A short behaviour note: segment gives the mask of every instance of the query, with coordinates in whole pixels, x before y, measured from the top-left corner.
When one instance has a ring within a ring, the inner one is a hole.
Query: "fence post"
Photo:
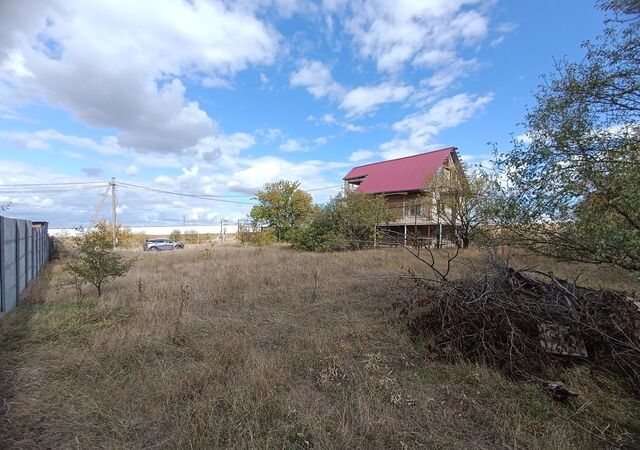
[[[374,225],[373,234],[373,243],[374,249],[377,248],[377,225],[378,224]]]
[[[33,238],[32,240],[33,230],[32,223],[27,222],[25,233],[25,255],[26,277],[26,284],[28,285],[34,279],[33,272],[33,253],[32,255]]]
[[[16,283],[16,294],[15,305],[17,306],[20,293],[20,247],[19,243],[20,229],[20,220],[16,220],[14,228],[15,228],[15,255],[14,257],[15,261]]]
[[[4,228],[4,224],[5,218],[0,216],[0,315],[5,312],[5,278],[4,263],[5,245]]]

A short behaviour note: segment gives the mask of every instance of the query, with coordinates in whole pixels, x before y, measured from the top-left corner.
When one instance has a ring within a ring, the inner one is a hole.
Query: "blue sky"
[[[589,0],[544,1],[456,0],[353,1],[253,0],[233,2],[166,0],[152,1],[32,1],[0,3],[0,204],[11,203],[7,215],[50,222],[54,227],[87,225],[97,204],[104,185],[67,188],[9,187],[17,184],[103,181],[114,177],[124,182],[178,192],[225,196],[234,203],[158,194],[120,187],[118,199],[119,220],[128,225],[167,225],[183,223],[204,224],[244,217],[250,208],[251,194],[266,182],[282,179],[298,180],[321,203],[337,192],[342,177],[351,166],[455,145],[470,163],[488,158],[490,141],[506,152],[512,136],[523,132],[519,126],[542,74],[552,71],[555,58],[579,59],[583,54],[579,42],[596,37],[601,29],[602,15]]]

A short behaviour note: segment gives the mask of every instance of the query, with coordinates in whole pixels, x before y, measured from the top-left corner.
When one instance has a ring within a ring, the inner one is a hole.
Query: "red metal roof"
[[[342,179],[349,180],[365,177],[363,182],[359,186],[357,191],[369,194],[415,191],[424,189],[430,179],[447,158],[450,153],[456,151],[456,146],[396,159],[378,162],[355,167]]]

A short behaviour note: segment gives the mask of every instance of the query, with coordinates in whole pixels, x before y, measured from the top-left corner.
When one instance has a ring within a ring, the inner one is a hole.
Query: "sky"
[[[579,60],[584,54],[580,42],[597,37],[602,27],[602,15],[590,0],[420,0],[318,1],[296,0],[156,0],[152,1],[0,0],[0,205],[9,204],[4,216],[47,221],[54,227],[84,227],[91,221],[112,176],[118,183],[117,208],[119,222],[128,225],[208,224],[245,218],[254,201],[251,196],[267,182],[296,179],[321,204],[339,191],[343,177],[353,166],[452,146],[471,165],[489,159],[494,142],[500,151],[508,151],[512,137],[524,133],[521,124],[543,74],[551,72],[557,59]],[[110,196],[96,216],[110,218]],[[136,186],[186,194],[182,196],[140,189]]]

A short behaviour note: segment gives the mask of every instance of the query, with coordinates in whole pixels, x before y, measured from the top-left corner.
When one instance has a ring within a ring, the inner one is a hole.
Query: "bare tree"
[[[463,165],[461,168],[439,172],[430,182],[431,189],[436,193],[436,205],[435,209],[438,219],[452,230],[455,239],[458,246],[467,248],[480,229],[489,220],[487,205],[490,199],[494,183],[490,175],[479,167],[474,168]]]

